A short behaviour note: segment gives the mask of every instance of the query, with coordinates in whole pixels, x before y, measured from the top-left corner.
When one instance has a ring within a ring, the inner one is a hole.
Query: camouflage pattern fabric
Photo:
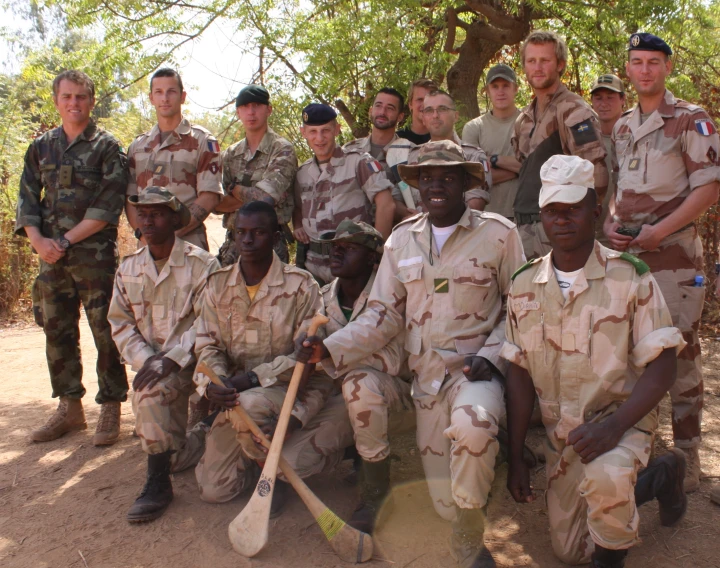
[[[246,138],[233,145],[223,152],[222,162],[223,166],[222,183],[225,194],[230,194],[234,186],[241,185],[244,202],[254,201],[269,195],[273,200],[280,224],[285,225],[291,221],[294,202],[293,186],[298,166],[297,156],[291,143],[268,128],[255,153],[251,155]],[[223,214],[223,225],[227,230],[226,239],[218,255],[222,265],[227,266],[237,260],[233,233],[234,225],[234,213]],[[288,263],[289,257],[287,248],[288,244],[285,238],[276,246],[275,251],[283,262]]]
[[[340,147],[336,147],[333,155],[328,163],[321,168],[316,159],[312,158],[301,165],[296,176],[295,195],[302,208],[302,226],[311,240],[317,241],[321,235],[329,231],[335,231],[340,222],[345,219],[359,220],[374,225],[374,201],[377,194],[386,190],[392,190],[392,184],[388,179],[380,164],[368,154],[352,151],[345,151]],[[333,278],[329,268],[329,258],[309,249],[307,254],[306,267],[315,277],[325,282],[330,282]]]
[[[147,187],[154,186],[164,187],[188,207],[194,203],[200,193],[207,192],[222,194],[221,177],[221,163],[219,146],[215,137],[203,127],[191,124],[187,119],[183,119],[177,127],[163,142],[160,130],[157,123],[150,131],[139,136],[131,143],[128,151],[130,179],[127,189],[127,196],[136,195]],[[205,250],[209,249],[204,224],[183,237],[183,239]]]
[[[125,401],[128,388],[126,372],[111,336],[107,316],[112,290],[112,282],[117,264],[117,223],[122,210],[127,182],[127,159],[118,142],[112,135],[100,129],[91,121],[83,133],[69,144],[62,126],[44,133],[31,143],[25,156],[24,169],[20,182],[15,233],[25,235],[24,227],[37,227],[46,238],[59,238],[84,219],[108,222],[105,228],[68,249],[64,257],[53,265],[40,260],[39,275],[33,286],[33,306],[36,321],[44,330],[46,337],[46,353],[54,397],[80,398],[84,395],[79,340],[80,304],[84,307],[98,352],[97,370],[99,387],[96,402]],[[70,168],[69,184],[60,178],[61,168]]]
[[[528,260],[532,260],[546,255],[552,250],[552,246],[540,221],[535,223],[529,223],[518,225],[517,229],[520,235],[524,252]]]
[[[618,171],[617,162],[617,157],[611,135],[602,134],[602,138],[606,151],[606,158],[605,160],[609,178],[608,189],[602,203],[602,212],[600,217],[595,223],[595,239],[608,248],[612,248],[611,244],[604,233],[604,223],[609,211],[609,203],[612,196],[615,195],[617,184]]]
[[[383,235],[372,226],[361,221],[355,221],[348,219],[344,219],[338,226],[332,238],[320,238],[322,242],[332,243],[337,242],[348,242],[358,244],[378,253],[382,255],[384,240]]]

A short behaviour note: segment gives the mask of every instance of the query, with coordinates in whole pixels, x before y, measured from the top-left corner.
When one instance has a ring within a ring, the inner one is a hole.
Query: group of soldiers
[[[517,109],[518,77],[507,64],[491,67],[484,82],[491,109],[455,133],[459,115],[452,97],[427,78],[413,82],[408,93],[409,118],[404,129],[406,98],[394,88],[379,89],[370,108],[371,134],[340,147],[337,113],[325,103],[305,107],[300,130],[314,156],[299,167],[294,147],[267,125],[273,109],[267,89],[255,84],[241,90],[235,104],[246,137],[222,152],[213,134],[182,117],[185,90],[176,70],[158,69],[149,83],[158,124],[134,140],[126,155],[116,140],[93,123],[94,85],[86,74],[69,70],[55,77],[52,95],[63,125],[40,136],[28,148],[19,193],[16,232],[26,235],[40,258],[40,272],[32,291],[36,321],[45,331],[53,397],[60,397],[58,409],[31,437],[41,443],[85,427],[78,323],[82,302],[97,347],[100,415],[93,441],[106,446],[119,439],[120,406],[129,391],[125,363],[135,371],[132,399],[136,433],[147,456],[147,483],[126,516],[133,523],[161,517],[173,499],[171,474],[193,466],[203,501],[228,502],[256,482],[267,450],[228,410],[240,404],[271,437],[296,361],[307,362],[282,454],[302,478],[328,470],[351,456],[360,474],[360,500],[349,524],[372,534],[381,508],[391,509],[390,435],[414,427],[435,512],[452,524],[451,552],[461,567],[496,566],[484,540],[487,506],[497,463],[509,460],[508,489],[518,503],[534,499],[529,470],[537,457],[524,443],[535,408],[546,430],[547,506],[553,551],[565,563],[619,568],[638,539],[638,506],[657,497],[662,525],[679,523],[687,507],[686,493],[698,489],[703,386],[698,328],[705,294],[702,249],[695,222],[718,198],[720,139],[706,111],[674,97],[664,84],[672,69],[671,48],[654,34],[636,33],[629,38],[626,72],[639,104],[626,111],[624,83],[615,75],[601,75],[591,87],[591,105],[561,84],[567,61],[566,43],[553,32],[533,31],[521,45],[522,68],[535,97],[525,109]],[[652,453],[659,401],[671,393],[674,448],[657,458]],[[209,253],[204,221],[212,211],[223,214],[227,237],[216,258]],[[140,244],[117,266],[117,224],[123,208]],[[225,384],[196,389],[195,366],[206,363]],[[320,310],[331,319],[319,335],[307,337],[310,318]],[[273,493],[272,514],[280,514],[290,488],[281,481]],[[296,265],[289,264],[292,243],[297,243]]]

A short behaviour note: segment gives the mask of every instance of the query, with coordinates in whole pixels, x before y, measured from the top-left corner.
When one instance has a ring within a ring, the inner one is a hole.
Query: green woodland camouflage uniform
[[[196,349],[198,361],[208,364],[221,378],[254,370],[262,386],[241,392],[239,400],[243,407],[261,428],[277,419],[295,366],[294,341],[300,333],[306,331],[314,314],[322,309],[322,301],[317,283],[308,272],[283,263],[275,255],[273,262],[253,300],[249,298],[239,262],[216,272],[209,277],[197,326]],[[333,381],[325,373],[315,372],[309,378],[304,392],[296,399],[292,413],[304,426],[285,441],[283,455],[300,476],[305,477],[333,467],[342,459],[344,448],[352,444],[352,431],[345,407],[340,397],[332,397],[330,403],[326,404],[333,390]],[[236,431],[226,412],[217,417],[207,435],[205,452],[196,469],[201,498],[212,503],[230,500],[252,484],[258,472],[251,458],[264,459],[264,455],[256,448],[249,430],[240,424]]]
[[[290,142],[276,134],[272,129],[268,128],[255,153],[251,154],[245,139],[231,146],[223,152],[223,166],[222,183],[225,194],[230,194],[234,186],[240,185],[250,201],[260,199],[260,195],[272,197],[279,222],[283,228],[282,237],[275,247],[275,251],[283,262],[289,263],[288,245],[290,232],[286,225],[291,221],[294,202],[293,186],[298,166],[295,150]],[[224,267],[237,261],[233,231],[235,213],[228,213],[223,216],[223,225],[227,230],[226,239],[217,256]]]
[[[540,167],[553,155],[562,154],[580,156],[595,165],[595,189],[600,203],[604,199],[609,180],[605,159],[606,153],[597,116],[587,102],[561,84],[550,100],[541,116],[535,117],[536,98],[522,110],[515,124],[515,129],[511,141],[516,157],[522,164],[519,174],[519,187],[514,204],[515,217],[526,257],[531,259],[545,255],[552,249],[540,221],[538,199],[541,186]]]
[[[200,193],[207,192],[222,194],[220,152],[218,143],[214,136],[203,127],[191,124],[187,119],[183,119],[175,130],[163,141],[157,123],[150,131],[139,136],[131,143],[128,152],[129,159],[130,181],[127,188],[127,196],[136,195],[147,187],[154,186],[164,187],[188,207],[194,203]],[[204,224],[182,238],[205,250],[209,248]]]
[[[623,115],[615,125],[613,135],[619,167],[615,205],[615,221],[628,228],[638,228],[645,224],[652,225],[678,208],[695,188],[720,180],[718,161],[720,141],[713,122],[703,109],[676,98],[667,89],[660,107],[641,123],[640,110],[636,107]],[[700,445],[703,392],[701,349],[698,334],[705,293],[705,287],[694,287],[695,276],[704,276],[704,263],[702,245],[694,223],[663,239],[657,250],[628,249],[648,264],[659,285],[672,317],[673,324],[681,330],[687,346],[678,356],[677,380],[671,389],[673,431],[676,447],[689,448]]]
[[[341,220],[350,219],[374,225],[374,202],[376,195],[385,190],[392,191],[392,185],[379,162],[364,152],[346,151],[337,146],[330,160],[322,169],[314,157],[302,164],[297,173],[295,185],[296,200],[299,196],[302,212],[302,226],[312,243],[307,253],[306,268],[313,276],[326,283],[334,280],[330,271],[326,247],[318,241],[326,232],[335,231]]]
[[[536,260],[516,275],[508,298],[507,339],[500,353],[502,357],[528,371],[536,389],[547,434],[545,445],[547,485],[546,498],[553,550],[564,563],[577,564],[589,562],[594,543],[611,550],[626,549],[637,543],[639,517],[635,502],[634,489],[638,470],[648,464],[658,413],[653,411],[625,433],[616,447],[585,465],[566,439],[568,434],[583,423],[603,421],[628,399],[644,368],[665,349],[674,348],[678,351],[685,345],[679,330],[673,327],[667,307],[648,268],[634,258],[606,248],[596,241],[594,249],[564,300],[553,269],[551,254]]]
[[[90,122],[85,131],[69,144],[62,127],[48,131],[33,141],[26,154],[24,168],[20,183],[15,233],[25,235],[24,227],[37,227],[45,238],[59,238],[84,219],[108,222],[107,226],[93,235],[71,246],[57,263],[50,264],[40,260],[39,275],[33,286],[33,303],[36,321],[44,330],[46,337],[46,354],[54,397],[82,398],[85,392],[82,382],[82,366],[79,342],[80,303],[84,307],[98,352],[97,369],[99,387],[96,402],[125,401],[128,388],[126,372],[112,337],[107,315],[117,261],[117,224],[123,207],[127,180],[127,158],[116,139]],[[61,170],[64,166],[70,172],[69,183],[61,179]]]
[[[172,252],[159,272],[147,246],[124,258],[116,274],[113,296],[108,316],[114,339],[123,358],[137,373],[148,359],[160,352],[179,365],[179,369],[151,387],[134,393],[132,401],[136,420],[135,430],[141,441],[143,451],[149,454],[159,454],[173,449],[173,463],[183,469],[198,462],[203,447],[198,443],[191,448],[186,447],[186,428],[189,397],[195,386],[192,380],[195,360],[194,351],[196,332],[194,323],[200,311],[200,300],[209,274],[220,267],[217,260],[207,252],[181,239],[176,237]]]
[[[499,449],[497,439],[498,425],[505,415],[503,387],[498,380],[469,382],[462,372],[466,356],[480,355],[502,370],[506,364],[498,356],[505,337],[505,298],[510,286],[512,274],[524,261],[519,235],[510,221],[498,215],[480,212],[467,208],[439,254],[435,244],[431,245],[431,229],[428,214],[415,216],[397,225],[386,245],[366,310],[344,328],[324,340],[339,374],[347,372],[384,346],[402,331],[410,369],[414,375],[412,390],[417,416],[417,439],[434,508],[444,519],[453,520],[456,513],[455,505],[464,508],[481,508],[485,506],[494,476],[495,459]]]

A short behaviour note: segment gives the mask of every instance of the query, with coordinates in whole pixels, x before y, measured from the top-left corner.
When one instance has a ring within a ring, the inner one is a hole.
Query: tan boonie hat
[[[481,184],[485,181],[485,170],[483,164],[466,160],[461,147],[454,142],[449,140],[431,141],[421,146],[418,152],[416,164],[402,164],[398,166],[398,171],[402,180],[412,187],[418,188],[420,168],[426,166],[440,166],[444,167],[455,166],[461,166],[472,176],[476,179],[478,183],[472,183],[466,190]]]
[[[378,253],[382,253],[384,241],[382,234],[369,224],[361,221],[354,221],[350,219],[342,220],[334,233],[327,233],[321,236],[319,240],[327,243],[340,242],[338,241],[355,243],[363,246]]]
[[[580,202],[587,194],[588,188],[594,188],[594,167],[592,163],[580,157],[569,155],[553,155],[541,167],[540,174],[542,185],[539,196],[539,207],[543,208],[550,203],[562,203],[571,204]]]
[[[612,74],[605,74],[599,76],[594,82],[590,91],[591,94],[600,89],[608,89],[608,90],[623,94],[624,92],[624,86],[620,78]]]
[[[181,222],[181,226],[184,227],[190,223],[191,219],[191,214],[188,208],[164,187],[154,186],[150,186],[137,195],[128,196],[128,201],[136,206],[163,205],[180,214]]]

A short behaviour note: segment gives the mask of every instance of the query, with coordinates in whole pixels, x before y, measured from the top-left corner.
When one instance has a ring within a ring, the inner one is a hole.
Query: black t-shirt
[[[397,135],[401,138],[406,139],[412,142],[417,145],[421,145],[425,143],[430,141],[431,137],[430,133],[424,134],[418,134],[412,131],[410,127],[406,127],[397,131]]]

